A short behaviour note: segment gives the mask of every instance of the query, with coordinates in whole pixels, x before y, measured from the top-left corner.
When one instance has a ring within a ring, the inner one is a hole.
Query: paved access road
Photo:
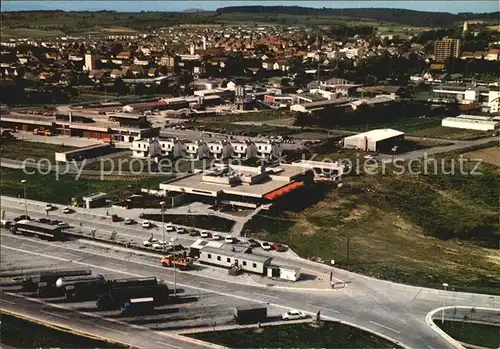
[[[295,308],[314,314],[319,310],[324,318],[340,320],[366,328],[376,333],[384,335],[412,348],[451,348],[452,346],[429,327],[425,321],[427,313],[444,305],[458,305],[480,307],[489,307],[500,306],[500,297],[494,296],[443,291],[403,285],[371,278],[319,264],[313,266],[308,262],[290,258],[285,264],[311,268],[327,274],[332,271],[335,278],[346,281],[347,285],[344,289],[327,292],[301,291],[237,284],[229,277],[215,280],[199,274],[177,273],[177,282],[183,287],[192,287],[204,292],[215,292],[227,298],[229,303],[232,299],[246,300],[250,302],[266,302],[281,309]],[[144,260],[133,260],[114,251],[112,254],[102,249],[90,247],[75,249],[64,243],[51,243],[30,239],[28,247],[21,247],[20,237],[14,237],[7,233],[2,233],[2,250],[9,249],[22,253],[55,260],[62,258],[69,261],[68,255],[72,256],[72,263],[81,263],[93,269],[104,268],[139,276],[156,276],[171,283],[173,279],[173,271]],[[82,220],[84,224],[94,224],[90,219]],[[8,214],[10,208],[2,207]],[[121,227],[116,229],[120,235]]]

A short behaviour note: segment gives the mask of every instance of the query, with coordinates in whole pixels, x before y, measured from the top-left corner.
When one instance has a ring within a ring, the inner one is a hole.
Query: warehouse
[[[465,118],[462,116],[457,117],[447,117],[442,120],[442,127],[448,127],[465,129],[483,131],[491,131],[499,129],[500,122],[492,120],[486,120],[479,116],[477,118]]]
[[[344,148],[350,148],[359,149],[365,151],[371,151],[375,152],[382,151],[390,151],[392,147],[398,144],[404,140],[404,134],[403,132],[391,129],[377,129],[344,138]]]
[[[263,275],[270,264],[272,259],[271,257],[262,256],[246,253],[227,251],[217,248],[207,246],[202,248],[201,248],[198,261],[205,264],[208,264],[226,268],[230,268],[232,265],[237,264],[241,266],[242,270]]]

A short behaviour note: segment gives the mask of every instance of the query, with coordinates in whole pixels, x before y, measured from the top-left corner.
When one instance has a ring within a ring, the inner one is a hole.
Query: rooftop
[[[345,137],[345,139],[354,138],[365,137],[370,140],[373,141],[379,141],[399,136],[404,135],[404,132],[399,131],[392,129],[376,129],[370,131],[351,136],[347,137]]]

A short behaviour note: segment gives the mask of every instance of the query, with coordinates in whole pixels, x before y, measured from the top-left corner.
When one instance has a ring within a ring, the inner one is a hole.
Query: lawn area
[[[494,349],[498,348],[500,344],[500,326],[481,324],[470,323],[458,321],[447,321],[443,323],[439,321],[434,321],[438,326],[453,338],[464,343]]]
[[[355,125],[339,126],[336,128],[343,130],[353,131],[360,132],[365,132],[373,129],[384,128],[390,128],[405,132],[413,135],[413,133],[424,129],[434,128],[441,125],[441,118],[437,117],[430,117],[426,118],[405,118],[395,119],[389,122],[382,122],[361,124]]]
[[[125,346],[114,343],[114,344],[82,336],[78,336],[71,333],[42,325],[36,323],[2,313],[1,316],[1,323],[2,343],[13,347],[22,348],[127,348]]]
[[[80,178],[77,181],[74,176],[67,175],[63,175],[57,180],[54,172],[47,175],[36,174],[30,175],[26,174],[21,170],[6,168],[0,168],[1,182],[1,191],[2,195],[14,196],[23,195],[23,185],[19,182],[23,179],[27,179],[27,197],[30,199],[62,204],[70,204],[71,198],[75,197],[79,199],[88,194],[98,192],[104,192],[109,193],[111,199],[121,199],[143,187],[153,188],[157,188],[159,183],[172,178],[168,176],[161,176],[143,179],[132,177],[128,178],[118,177],[110,178],[107,180],[101,180],[98,178]]]
[[[164,215],[165,222],[193,227],[201,229],[215,230],[223,232],[230,232],[234,224],[234,221],[219,217],[210,215],[190,215],[168,214]],[[141,218],[158,222],[162,222],[162,214],[144,214]]]
[[[32,158],[36,161],[43,158],[47,158],[53,162],[55,161],[55,152],[63,152],[75,149],[77,148],[74,147],[36,142],[32,142],[19,140],[2,140],[1,150],[2,149],[1,157],[4,158],[22,161],[28,158]]]
[[[262,110],[260,111],[232,114],[214,117],[209,117],[201,119],[204,122],[227,122],[256,121],[271,121],[275,122],[281,119],[287,119],[294,118],[298,113],[288,110]]]
[[[429,164],[428,175],[405,174],[396,176],[389,168],[387,174],[350,176],[344,178],[344,187],[337,189],[326,190],[326,197],[310,207],[298,212],[286,211],[273,211],[255,216],[244,228],[252,235],[288,244],[303,257],[318,258],[325,260],[335,259],[339,267],[376,277],[420,286],[439,287],[444,279],[457,290],[500,294],[500,269],[498,189],[500,185],[500,170],[496,167],[485,163],[480,166],[482,176],[434,174],[434,168]],[[442,156],[446,162],[459,154],[455,153]],[[465,169],[471,169],[475,164],[465,164]],[[349,261],[346,252],[349,241]],[[485,149],[492,145],[486,144]]]
[[[406,135],[413,136],[431,138],[437,138],[455,140],[471,140],[478,139],[486,137],[490,137],[492,135],[492,131],[487,132],[483,131],[461,129],[439,126],[411,131]]]
[[[233,330],[204,332],[200,333],[189,334],[188,336],[201,340],[225,346],[231,348],[366,348],[400,348],[396,344],[375,335],[347,325],[333,322],[322,322],[319,327],[314,326],[310,323],[288,325],[266,326],[260,329],[252,328],[245,328]]]
[[[300,130],[296,130],[285,127],[276,126],[263,124],[264,125],[246,125],[236,124],[228,122],[212,122],[210,123],[204,123],[202,129],[208,132],[215,132],[239,134],[243,132],[248,136],[256,136],[259,134],[267,135],[266,134],[275,136],[282,135],[282,136],[300,132]],[[198,124],[196,126],[200,127],[202,125]]]

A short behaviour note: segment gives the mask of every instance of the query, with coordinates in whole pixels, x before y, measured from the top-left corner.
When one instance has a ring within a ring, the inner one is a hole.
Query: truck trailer
[[[148,279],[131,279],[118,280],[109,281],[105,291],[97,295],[96,306],[100,309],[118,309],[127,301],[134,298],[139,298],[152,297],[155,304],[163,304],[168,300],[169,292],[168,285],[158,282],[156,278],[150,278]],[[154,283],[152,283],[152,279],[154,279]]]
[[[237,306],[234,309],[234,317],[238,324],[249,324],[262,322],[267,319],[267,309],[266,305],[258,304],[251,304],[253,305]]]
[[[43,271],[27,276],[23,277],[22,286],[23,291],[33,292],[37,290],[38,296],[43,296],[52,293],[57,294],[58,288],[57,290],[56,284],[57,280],[62,277],[75,276],[84,276],[91,275],[91,270],[87,269],[72,269],[70,270],[63,270]],[[60,290],[59,293],[63,293]]]
[[[154,298],[150,297],[144,298],[134,298],[127,301],[121,306],[120,313],[123,316],[140,315],[151,314],[154,310],[154,302],[155,304]]]
[[[102,293],[106,291],[106,281],[103,275],[99,275],[95,276],[91,275],[85,276],[75,276],[65,277],[59,278],[56,282],[56,287],[64,290],[65,298],[68,300],[91,300],[96,298],[98,294]]]

